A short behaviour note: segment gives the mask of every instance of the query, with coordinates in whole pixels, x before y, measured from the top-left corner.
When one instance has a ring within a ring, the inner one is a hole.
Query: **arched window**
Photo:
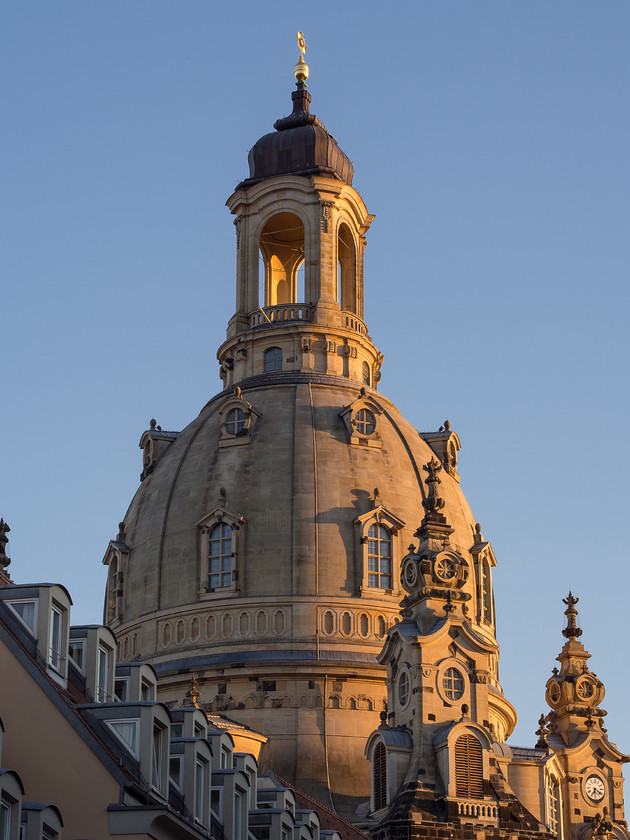
[[[273,347],[266,350],[264,354],[264,368],[265,372],[282,370],[282,349],[277,347]]]
[[[304,298],[304,288],[298,289],[298,275],[303,267],[304,255],[304,226],[299,217],[291,213],[279,213],[271,218],[262,229],[259,242],[261,259],[264,270],[264,285],[261,296],[265,306],[273,306],[286,303],[294,303],[299,300],[298,293]]]
[[[346,224],[341,224],[338,233],[338,302],[342,310],[350,311],[357,314],[356,293],[356,258],[353,238],[349,228]]]
[[[383,589],[392,589],[392,540],[390,532],[382,525],[372,524],[368,530],[368,586]]]
[[[370,367],[368,363],[364,361],[362,365],[362,379],[364,384],[371,387],[371,372]]]
[[[481,604],[482,619],[491,624],[493,620],[492,609],[492,588],[490,566],[487,559],[482,559]]]
[[[216,525],[212,530],[209,537],[209,569],[208,588],[213,589],[232,586],[232,530],[230,525],[224,522]]]
[[[459,737],[455,744],[455,776],[456,796],[467,798],[483,798],[483,764],[481,744],[473,735],[467,734]]]
[[[374,749],[373,760],[373,788],[374,810],[378,810],[387,806],[387,785],[386,762],[386,750],[383,743],[379,742]]]
[[[551,833],[559,837],[561,836],[560,801],[559,783],[555,777],[550,775],[546,775],[546,800],[547,816],[546,823]]]

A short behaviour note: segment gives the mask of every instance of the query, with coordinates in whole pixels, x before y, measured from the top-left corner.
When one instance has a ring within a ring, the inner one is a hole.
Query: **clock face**
[[[584,788],[587,795],[592,801],[597,802],[601,801],[604,797],[605,793],[605,786],[602,780],[597,775],[591,775],[586,779]]]

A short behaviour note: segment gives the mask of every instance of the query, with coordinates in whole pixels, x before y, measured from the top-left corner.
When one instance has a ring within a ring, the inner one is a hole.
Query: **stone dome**
[[[342,377],[289,371],[256,376],[214,397],[179,435],[154,428],[143,435],[166,447],[130,504],[118,542],[128,553],[117,617],[108,616],[120,643],[122,659],[140,657],[152,664],[160,676],[161,700],[180,702],[192,676],[201,676],[202,703],[266,734],[278,728],[269,721],[274,709],[258,705],[261,685],[277,690],[269,702],[299,707],[300,714],[312,714],[335,686],[339,704],[329,715],[346,716],[352,710],[353,722],[329,749],[331,788],[343,799],[364,796],[370,768],[358,774],[367,732],[376,725],[385,696],[384,671],[376,660],[389,627],[399,619],[399,602],[404,595],[399,578],[400,564],[424,515],[422,502],[426,495],[423,468],[436,452],[386,397]],[[274,734],[261,759],[314,794],[327,799],[323,778],[300,751],[317,753],[307,736],[313,725],[296,717],[297,752]],[[207,523],[224,522],[236,530],[234,547],[235,586],[206,592],[208,542],[203,533]],[[474,542],[474,520],[455,476],[444,472],[440,486],[452,546],[466,555]],[[366,533],[372,521],[385,525],[392,537],[392,579],[384,589],[368,586]],[[225,418],[239,404],[252,421],[244,437],[230,437]],[[358,440],[351,418],[364,409],[376,419],[374,431]]]
[[[153,420],[139,442],[143,452],[142,482],[103,561],[109,566],[105,617],[118,639],[121,661],[142,658],[159,674],[158,698],[180,706],[195,679],[201,708],[212,714],[223,713],[267,737],[260,763],[348,816],[370,797],[370,767],[364,756],[365,743],[386,708],[386,668],[377,658],[392,627],[401,620],[400,603],[421,596],[410,588],[410,564],[430,602],[422,613],[428,625],[442,622],[449,609],[468,616],[493,659],[495,647],[489,561],[479,559],[487,550],[458,483],[457,464],[458,438],[446,423],[439,431],[420,433],[378,389],[383,358],[364,323],[363,259],[367,232],[374,218],[352,186],[352,164],[309,110],[310,96],[302,85],[293,93],[294,113],[276,123],[276,132],[260,139],[250,153],[250,178],[239,185],[226,204],[236,219],[236,307],[217,355],[223,388],[182,432],[163,431]],[[457,578],[433,581],[436,562],[457,570]],[[487,681],[500,692],[493,663]]]
[[[276,131],[265,135],[256,142],[248,154],[250,176],[238,186],[247,187],[265,179],[285,175],[321,175],[337,179],[351,186],[353,177],[353,165],[334,139],[315,115],[310,114],[310,94],[303,88],[292,93],[293,105],[292,114],[273,123]]]
[[[357,568],[355,539],[356,519],[381,505],[402,521],[400,548],[405,553],[423,517],[422,501],[426,494],[422,469],[435,453],[423,437],[381,393],[348,382],[340,377],[289,372],[257,377],[242,383],[242,397],[258,413],[247,445],[222,447],[222,408],[235,394],[222,392],[209,401],[195,420],[174,439],[153,471],[141,485],[125,517],[126,542],[133,551],[124,588],[134,595],[124,605],[125,623],[157,609],[165,610],[199,602],[199,522],[218,504],[243,520],[239,551],[239,596],[256,600],[284,595],[312,597],[318,585],[320,596],[343,598],[355,596],[362,586],[362,570]],[[446,503],[443,513],[454,531],[449,541],[465,554],[474,543],[474,520],[457,480],[444,472],[439,490]],[[365,400],[377,418],[374,445],[350,445],[342,413],[358,399]],[[388,595],[383,601],[397,610],[398,600]],[[250,637],[243,645],[251,649]]]

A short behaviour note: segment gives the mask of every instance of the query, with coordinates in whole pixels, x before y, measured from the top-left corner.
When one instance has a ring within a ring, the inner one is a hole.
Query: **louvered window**
[[[483,798],[483,766],[481,745],[473,735],[463,735],[455,742],[455,770],[456,792],[457,797],[474,798]]]
[[[374,810],[378,810],[387,806],[387,789],[386,766],[386,749],[381,741],[376,746],[374,751],[373,768],[374,804]]]

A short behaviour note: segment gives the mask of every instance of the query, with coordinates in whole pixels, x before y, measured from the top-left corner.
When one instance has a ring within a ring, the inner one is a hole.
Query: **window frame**
[[[39,606],[37,598],[25,598],[21,599],[9,599],[4,602],[11,607],[13,613],[32,636],[37,638],[38,616],[38,608]],[[17,611],[13,605],[15,604],[33,604],[33,626],[30,625]]]
[[[216,506],[210,513],[196,523],[199,530],[199,596],[202,600],[235,595],[239,593],[239,584],[240,570],[239,555],[244,537],[244,526],[246,522],[244,517],[233,513],[221,506]],[[231,530],[231,581],[229,586],[210,587],[210,563],[211,535],[217,525],[228,525]]]
[[[361,388],[361,395],[354,401],[343,409],[339,414],[344,424],[347,440],[350,445],[365,447],[369,449],[381,449],[382,445],[379,430],[380,416],[384,412],[374,399],[366,396],[365,388]],[[365,419],[364,415],[367,411],[375,419],[369,432],[365,426]]]
[[[219,416],[221,420],[221,435],[219,441],[219,449],[237,445],[245,445],[250,443],[259,419],[262,415],[253,405],[243,398],[240,387],[236,387],[233,394],[226,399],[219,410]],[[230,419],[234,412],[242,412],[242,426],[234,431],[230,429],[231,421]]]
[[[362,596],[373,598],[388,598],[392,595],[400,595],[401,589],[398,571],[401,558],[401,540],[405,522],[380,504],[372,510],[360,516],[354,521],[357,540],[357,567],[356,572],[358,583],[358,588]],[[390,550],[391,586],[387,588],[370,585],[370,575],[376,574],[370,568],[370,558],[374,556],[370,554],[370,529],[374,525],[384,527],[390,535]]]
[[[281,347],[275,345],[265,349],[263,353],[263,373],[272,373],[284,370],[283,369],[283,351]],[[273,361],[273,366],[268,365],[269,361]]]

